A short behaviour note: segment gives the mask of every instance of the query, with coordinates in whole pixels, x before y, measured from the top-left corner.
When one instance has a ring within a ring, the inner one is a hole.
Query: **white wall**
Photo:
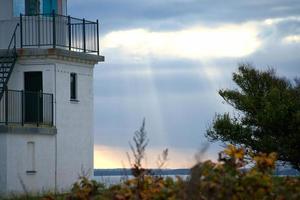
[[[57,78],[56,76],[57,84],[56,97],[57,101],[56,108],[57,115],[56,122],[56,126],[58,130],[58,152],[64,152],[58,155],[58,188],[67,190],[71,183],[77,180],[82,170],[91,174],[93,173],[93,71],[92,66],[60,64],[57,67]],[[77,73],[78,85],[77,89],[79,102],[70,102],[70,73]]]
[[[0,49],[7,49],[10,41],[12,37],[14,30],[16,26],[19,22],[18,18],[15,18],[11,20],[0,20]],[[20,33],[20,29],[18,29],[17,34],[17,46],[19,47],[20,42],[19,38]],[[0,12],[1,14],[1,10]]]
[[[13,0],[0,0],[0,20],[4,20],[11,19],[13,15]]]
[[[49,191],[54,191],[55,187],[55,135],[45,135],[22,133],[7,134],[7,191],[14,193],[25,193],[24,189],[30,192],[37,193]],[[36,174],[27,174],[28,167],[27,153],[27,142],[34,142],[35,146],[35,166]],[[25,188],[21,185],[23,181]]]
[[[19,132],[21,133],[0,134],[7,136],[6,150],[7,162],[6,160],[7,169],[5,173],[7,176],[6,190],[14,193],[25,192],[21,182],[22,181],[28,191],[33,192],[54,191],[55,187],[55,139],[56,135],[44,135],[33,133],[31,134]],[[15,66],[8,84],[8,89],[20,90],[24,90],[24,72],[35,71],[42,71],[43,75],[43,91],[47,93],[53,93],[54,84],[53,80],[54,74],[54,68],[50,61],[34,60],[28,62],[19,60]],[[35,142],[36,169],[37,173],[35,174],[27,174],[26,150],[28,142]]]
[[[20,90],[24,90],[24,72],[27,72],[42,71],[43,81],[43,92],[46,93],[50,93],[54,94],[54,84],[55,86],[54,79],[54,64],[46,60],[45,61],[41,60],[23,61],[18,60],[17,63],[14,68],[9,81],[8,84],[8,89]]]
[[[7,49],[8,46],[13,33],[14,29],[19,21],[19,18],[13,17],[13,0],[0,0],[0,49]],[[18,35],[19,33],[21,31],[18,31]]]
[[[43,71],[43,93],[54,93],[54,123],[57,129],[57,188],[59,191],[68,190],[81,174],[82,170],[92,176],[93,170],[93,65],[82,64],[70,62],[47,59],[32,59],[18,60],[8,84],[8,89],[24,90],[24,72],[33,71]],[[38,185],[45,181],[43,185],[44,189],[52,186],[54,176],[53,173],[55,160],[51,159],[55,150],[54,136],[49,138],[31,135],[11,135],[8,140],[10,148],[7,154],[15,161],[9,161],[10,165],[7,174],[9,178],[8,183],[8,190],[15,189],[20,190],[19,178],[15,172],[21,173],[24,166],[24,160],[18,156],[27,140],[36,140],[37,147],[45,147],[50,154],[45,154],[47,153],[41,150],[37,160],[37,165],[42,166],[38,174],[29,176],[23,175],[21,176],[32,189],[41,189]],[[77,73],[77,82],[78,102],[74,102],[70,101],[70,73]],[[20,150],[14,151],[14,148],[20,148]],[[51,162],[44,166],[43,163]],[[43,165],[45,171],[41,170]]]
[[[4,134],[0,134],[0,195],[6,191],[7,179],[7,160],[7,148],[6,150],[7,145],[6,138],[7,136]]]

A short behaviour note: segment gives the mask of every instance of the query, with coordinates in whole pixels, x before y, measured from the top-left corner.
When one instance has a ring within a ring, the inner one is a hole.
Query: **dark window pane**
[[[44,0],[43,3],[43,13],[46,14],[50,14],[51,13],[53,9],[52,8],[52,0]]]
[[[76,89],[77,79],[77,75],[75,73],[71,73],[70,76],[70,96],[71,100],[73,100],[77,99]]]
[[[39,14],[40,12],[40,0],[25,0],[25,14],[28,15],[32,15]]]
[[[48,14],[52,13],[52,12],[54,9],[55,13],[62,14],[58,12],[57,11],[58,7],[57,4],[57,0],[43,0],[43,12],[44,14]]]

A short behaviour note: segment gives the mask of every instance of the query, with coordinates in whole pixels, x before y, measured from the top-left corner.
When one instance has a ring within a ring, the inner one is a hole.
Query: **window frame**
[[[27,6],[34,0],[14,0],[12,1],[13,9],[13,16],[16,17],[20,16],[20,14],[30,15],[43,14],[51,14],[53,10],[58,14],[62,14],[67,13],[63,11],[63,4],[67,3],[66,2],[62,0],[35,0],[37,4],[36,6],[35,6],[37,10],[33,12],[31,12],[30,8]]]
[[[78,102],[78,77],[77,73],[72,72],[71,74],[70,72],[70,101],[73,101]]]
[[[41,8],[42,2],[40,0],[25,0],[25,15],[36,15],[41,13]],[[35,6],[31,5],[32,3],[33,5],[33,1],[37,4]],[[31,10],[31,6],[36,9],[37,10]]]
[[[27,142],[27,167],[26,174],[31,175],[33,175],[37,173],[36,168],[36,146],[34,141],[31,141]]]

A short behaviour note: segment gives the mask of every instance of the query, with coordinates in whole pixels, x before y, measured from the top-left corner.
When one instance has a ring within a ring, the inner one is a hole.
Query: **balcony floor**
[[[49,57],[57,59],[70,60],[78,62],[88,63],[92,64],[96,64],[99,62],[104,62],[105,58],[104,56],[100,55],[93,54],[89,54],[82,52],[70,51],[66,49],[54,48],[56,49],[50,48],[21,48],[17,49],[18,58],[25,58],[23,59],[30,58],[45,58]],[[0,56],[5,54],[8,51],[5,49],[0,49]]]
[[[13,125],[9,124],[11,125],[0,125],[0,134],[28,134],[47,135],[56,135],[57,133],[57,131],[56,127],[46,126],[39,126],[39,127],[29,124],[25,124],[24,126],[18,125]]]

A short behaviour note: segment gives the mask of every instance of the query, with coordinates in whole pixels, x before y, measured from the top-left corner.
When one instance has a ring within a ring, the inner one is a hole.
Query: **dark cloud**
[[[237,23],[254,20],[260,20],[268,18],[283,17],[295,15],[299,15],[300,7],[298,0],[263,0],[257,1],[235,0],[214,0],[167,0],[163,1],[159,0],[144,1],[140,0],[103,0],[99,1],[93,0],[87,0],[83,2],[78,0],[69,1],[69,10],[70,14],[80,17],[84,16],[90,18],[94,19],[98,18],[103,26],[103,34],[112,30],[127,29],[137,27],[141,27],[161,30],[164,29],[177,29],[197,23],[201,22],[208,25],[223,23]]]

